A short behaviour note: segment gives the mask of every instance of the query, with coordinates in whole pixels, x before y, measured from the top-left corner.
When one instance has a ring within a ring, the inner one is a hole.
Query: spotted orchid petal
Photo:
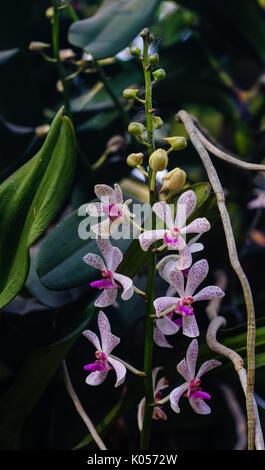
[[[110,205],[115,203],[116,201],[116,196],[114,191],[110,186],[103,184],[97,184],[94,189],[95,193],[99,200],[105,204]]]
[[[156,320],[156,325],[159,330],[165,335],[171,335],[176,334],[179,330],[179,326],[176,324],[165,315],[165,316],[161,318]]]
[[[169,229],[173,229],[174,227],[174,225],[170,208],[168,204],[167,205],[165,201],[161,201],[163,202],[158,202],[154,204],[152,208],[155,213],[166,225]]]
[[[187,269],[191,266],[192,262],[192,258],[190,249],[188,245],[186,245],[183,249],[179,251],[179,256],[176,264],[176,268],[181,271]]]
[[[186,359],[183,359],[177,366],[177,370],[188,383],[191,379],[191,375],[186,362]]]
[[[105,260],[107,268],[111,271],[112,271],[113,252],[113,248],[111,242],[107,239],[102,239],[98,238],[96,241],[99,249],[101,252]]]
[[[209,360],[203,363],[198,372],[196,376],[196,378],[199,378],[206,373],[215,368],[222,365],[223,364],[219,361],[212,359],[214,360]]]
[[[97,255],[92,253],[88,253],[82,258],[85,263],[95,268],[96,269],[103,270],[101,269],[106,269],[106,266],[102,259]]]
[[[147,251],[149,248],[155,241],[160,240],[162,239],[163,241],[165,235],[167,232],[167,230],[148,230],[150,231],[146,231],[141,234],[140,233],[139,240],[140,244],[143,251]]]
[[[152,383],[154,391],[155,391],[156,386],[156,382],[157,376],[159,371],[163,369],[162,367],[157,367],[153,369],[152,372]]]
[[[112,227],[111,229],[112,224],[109,218],[107,218],[101,222],[92,226],[91,225],[91,229],[98,237],[103,238],[108,238],[114,233]]]
[[[191,254],[194,253],[201,251],[205,248],[204,247],[202,243],[193,243],[190,245],[189,243],[189,249]]]
[[[87,205],[86,212],[87,214],[93,217],[98,217],[102,216],[106,214],[106,205],[103,204],[99,202],[94,202]]]
[[[177,413],[181,412],[180,411],[180,409],[178,405],[180,397],[185,393],[188,388],[188,384],[186,381],[185,383],[178,387],[173,390],[172,391],[170,394],[170,404],[172,409]]]
[[[173,269],[168,275],[168,282],[173,286],[174,286],[180,297],[184,297],[184,276],[182,272],[176,269]]]
[[[95,346],[96,350],[101,351],[102,351],[102,346],[101,348],[100,342],[98,337],[95,333],[90,330],[86,330],[81,333]]]
[[[123,294],[122,292],[121,297],[123,300],[127,300],[131,298],[134,292],[133,283],[133,282],[130,278],[124,275],[116,273],[114,273],[113,276],[115,280],[116,280],[122,285],[123,289]]]
[[[110,324],[108,319],[104,312],[100,311],[98,315],[98,326],[100,333],[101,340],[102,350],[107,356],[109,353],[109,341],[111,330]]]
[[[196,233],[203,233],[209,230],[210,230],[211,227],[209,221],[205,218],[197,218],[185,227],[184,226],[181,230],[181,234]]]
[[[222,297],[225,295],[223,291],[217,286],[208,286],[204,288],[195,295],[193,296],[193,300],[196,301],[206,300],[210,300],[213,298],[218,297]]]
[[[120,204],[124,203],[123,202],[123,196],[122,191],[119,185],[115,183],[114,186],[115,199],[115,203]]]
[[[107,371],[98,371],[92,372],[87,376],[86,381],[87,384],[90,385],[94,386],[99,385],[106,379],[108,373],[108,369]]]
[[[162,332],[156,327],[154,329],[154,341],[157,346],[162,347],[169,348],[173,348],[173,347],[166,339]]]
[[[112,256],[112,271],[115,272],[117,268],[122,261],[123,259],[123,255],[121,251],[118,247],[113,247]]]
[[[179,226],[177,227],[182,228],[188,218],[194,210],[196,206],[197,200],[195,192],[191,190],[189,190],[185,192],[179,197],[177,204],[177,208],[175,222],[175,226]]]
[[[116,379],[115,388],[119,386],[124,382],[126,374],[126,368],[121,362],[117,360],[112,358],[113,357],[108,357],[108,361],[112,366],[114,369],[116,373]]]
[[[154,393],[156,393],[162,390],[163,390],[168,387],[168,381],[164,378],[166,377],[163,377],[159,379],[155,387],[154,388]]]
[[[195,376],[196,364],[198,356],[198,342],[195,338],[190,344],[187,350],[186,356],[186,360],[188,371],[189,369],[189,374],[190,380],[194,379]]]
[[[194,411],[199,414],[206,415],[211,413],[211,409],[210,408],[202,399],[198,398],[189,398],[189,402]]]
[[[172,309],[173,311],[177,304],[180,299],[179,299],[175,297],[160,297],[156,299],[155,298],[154,305],[156,311],[156,315],[159,316],[160,313],[172,307]]]
[[[203,259],[198,261],[190,268],[187,280],[185,292],[185,296],[192,296],[194,292],[197,288],[203,281],[206,277],[208,273],[209,269],[209,267],[208,263],[206,259]]]
[[[188,315],[181,317],[183,318],[182,323],[183,334],[188,337],[192,337],[193,338],[199,336],[199,332],[198,325],[196,320],[195,315]]]
[[[117,295],[117,293],[118,289],[104,289],[100,296],[97,298],[94,304],[96,307],[100,307],[103,308],[111,305],[115,302]]]

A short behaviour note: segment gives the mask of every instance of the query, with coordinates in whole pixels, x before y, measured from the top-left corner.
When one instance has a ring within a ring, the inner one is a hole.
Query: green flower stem
[[[153,341],[154,323],[150,315],[153,311],[154,291],[154,287],[156,271],[156,255],[150,250],[148,254],[148,274],[146,290],[147,297],[146,308],[145,350],[144,357],[144,370],[146,374],[145,385],[145,403],[143,427],[141,435],[141,450],[147,450],[149,447],[153,409],[150,405],[154,400],[152,378]],[[152,108],[152,89],[149,69],[145,68],[148,66],[148,44],[144,39],[143,61],[142,59],[144,73],[146,93],[145,100],[145,109],[148,144],[149,144],[148,149],[149,156],[154,150],[154,134],[152,114],[149,112]],[[156,201],[156,194],[155,189],[153,190],[149,189],[149,200],[151,207]],[[148,178],[150,187],[152,179],[152,169],[150,169]],[[155,228],[155,213],[152,216],[152,228]]]
[[[58,7],[58,0],[52,0],[54,11],[53,21],[52,26],[52,39],[54,56],[56,60],[56,63],[59,76],[62,82],[63,90],[63,99],[65,107],[65,112],[71,119],[71,114],[69,94],[69,85],[66,79],[66,74],[63,66],[60,60],[59,51],[59,16],[60,18]]]
[[[127,127],[129,123],[129,119],[127,114],[123,106],[115,92],[106,76],[102,67],[100,66],[98,61],[94,58],[94,61],[95,67],[102,81],[103,82],[107,92],[108,92],[115,105],[118,110],[123,121],[126,126]]]

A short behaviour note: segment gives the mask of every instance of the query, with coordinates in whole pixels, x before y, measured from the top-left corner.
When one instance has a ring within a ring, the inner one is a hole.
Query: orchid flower
[[[112,334],[109,322],[105,314],[101,310],[98,315],[98,327],[99,327],[101,342],[95,333],[89,330],[83,331],[83,335],[91,342],[92,342],[96,349],[95,356],[95,362],[85,365],[83,369],[91,372],[86,379],[86,383],[93,386],[101,384],[106,378],[109,371],[114,369],[116,373],[116,382],[115,387],[117,387],[124,382],[126,373],[126,367],[118,360],[110,356],[110,354],[115,347],[120,343],[120,338]]]
[[[154,394],[154,400],[157,401],[161,400],[161,391],[168,387],[168,380],[164,377],[160,378],[156,383],[157,374],[163,367],[158,367],[152,370],[152,379]],[[140,402],[138,406],[138,412],[137,416],[138,422],[138,427],[141,432],[142,430],[144,417],[145,401],[145,397]],[[161,406],[154,407],[152,418],[156,420],[160,419],[165,421],[167,420],[167,416],[161,408]]]
[[[105,264],[100,256],[92,253],[88,253],[83,257],[83,261],[89,265],[101,271],[102,280],[95,281],[90,284],[91,287],[95,287],[103,290],[102,294],[97,299],[94,305],[97,307],[106,307],[113,304],[116,299],[118,291],[122,285],[123,291],[120,297],[124,300],[127,300],[131,298],[134,292],[133,282],[129,277],[115,272],[124,257],[122,253],[117,247],[113,247],[109,240],[105,239],[96,239],[98,247],[102,253],[105,260]]]
[[[212,397],[201,389],[201,377],[207,372],[221,365],[221,362],[214,360],[208,360],[202,364],[196,376],[195,375],[196,364],[198,355],[198,342],[195,338],[189,345],[186,356],[177,366],[177,370],[187,382],[172,390],[169,396],[171,408],[177,413],[181,411],[178,405],[181,396],[188,398],[191,406],[196,413],[205,415],[211,413],[210,407],[206,404],[204,400],[208,400]]]
[[[193,212],[196,206],[197,200],[195,192],[190,190],[183,193],[178,200],[175,221],[173,221],[172,214],[169,206],[164,201],[155,203],[153,206],[153,210],[156,214],[166,225],[167,229],[152,230],[146,231],[139,236],[139,240],[141,247],[146,252],[152,244],[158,240],[163,240],[164,244],[170,249],[175,249],[179,251],[179,255],[176,268],[182,270],[191,267],[192,260],[190,248],[182,237],[189,233],[195,233],[202,234],[210,229],[210,224],[206,218],[198,218],[196,219],[186,226],[185,225],[187,219]]]
[[[209,300],[216,297],[222,297],[226,294],[217,286],[207,286],[200,290],[197,294],[193,295],[194,292],[207,276],[209,270],[209,266],[206,258],[196,262],[190,269],[187,276],[186,286],[184,289],[184,274],[176,269],[174,261],[169,260],[163,268],[161,275],[171,285],[167,292],[167,296],[158,298],[154,302],[157,317],[156,326],[163,335],[172,335],[179,331],[181,325],[183,329],[183,334],[189,337],[195,337],[199,335],[199,331],[192,304],[197,301],[205,300]],[[167,347],[163,341],[163,337],[156,332],[155,340],[158,345]],[[179,319],[175,319],[175,314],[182,315],[182,326]],[[176,291],[180,297],[173,297]],[[161,344],[158,344],[160,335]]]
[[[123,202],[123,195],[120,186],[117,184],[114,185],[114,191],[109,185],[100,184],[95,186],[94,190],[96,195],[101,202],[90,203],[87,207],[86,211],[88,215],[95,217],[107,216],[107,218],[101,222],[91,227],[92,231],[102,238],[107,238],[114,233],[119,225],[125,222],[126,217],[129,218],[135,216],[129,211],[128,206],[133,200],[129,199]]]
[[[247,207],[250,209],[258,209],[265,208],[265,191],[261,189],[255,188],[253,191],[256,196],[256,198],[251,201],[247,204]]]

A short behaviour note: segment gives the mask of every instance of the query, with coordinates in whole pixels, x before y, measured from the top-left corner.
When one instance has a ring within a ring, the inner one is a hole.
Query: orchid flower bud
[[[40,52],[52,46],[50,44],[38,41],[31,41],[29,45],[29,50],[34,51]]]
[[[167,152],[163,149],[159,148],[152,153],[149,159],[149,165],[152,170],[156,172],[165,170],[166,169],[168,162]]]
[[[135,56],[139,56],[141,54],[141,50],[137,47],[136,46],[132,46],[130,49],[130,51],[131,55]]]
[[[160,191],[160,193],[167,191],[171,191],[176,192],[182,189],[185,184],[186,180],[186,172],[179,168],[175,168],[162,178],[163,185]]]
[[[145,126],[142,124],[138,122],[131,122],[128,127],[128,132],[137,137],[141,137],[142,134],[145,130]]]
[[[54,8],[52,7],[50,7],[46,9],[45,14],[46,18],[47,18],[51,20],[53,19],[54,15]]]
[[[61,49],[59,52],[59,57],[61,62],[63,62],[70,59],[73,59],[76,55],[72,49]]]
[[[114,153],[118,152],[123,145],[124,144],[124,140],[122,136],[120,135],[115,135],[109,139],[106,146],[109,153]]]
[[[168,143],[171,147],[172,150],[181,150],[187,147],[187,141],[185,137],[179,136],[176,136],[172,137],[164,138],[163,140]]]
[[[149,57],[149,63],[150,65],[154,65],[158,63],[159,61],[159,55],[156,53],[152,54]]]
[[[139,91],[139,89],[128,89],[130,88],[123,90],[123,97],[126,99],[135,99],[137,95],[137,94]]]
[[[163,121],[160,116],[153,116],[153,120],[154,128],[158,129],[162,128],[164,123],[163,122]]]
[[[145,28],[141,31],[140,35],[147,43],[149,46],[154,40],[154,36],[152,32],[147,28]]]
[[[142,153],[131,153],[127,158],[127,162],[128,166],[132,167],[133,168],[138,167],[136,166],[141,165],[144,157],[144,154]]]
[[[164,79],[166,75],[166,73],[164,69],[157,69],[156,71],[152,72],[153,78],[154,76],[155,81],[158,81]]]

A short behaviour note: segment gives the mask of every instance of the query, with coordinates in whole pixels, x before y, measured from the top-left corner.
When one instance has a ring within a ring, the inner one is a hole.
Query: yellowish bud
[[[181,150],[187,147],[187,141],[185,137],[179,136],[176,136],[172,137],[164,138],[163,140],[169,144],[171,146],[172,150]]]
[[[159,148],[152,153],[149,159],[149,164],[150,168],[156,172],[165,170],[166,169],[168,162],[167,152],[163,149]]]
[[[56,88],[58,92],[62,93],[63,91],[63,84],[62,80],[58,80],[56,84]]]
[[[185,184],[186,180],[186,175],[185,171],[179,168],[175,168],[162,178],[163,185],[160,191],[160,193],[167,191],[171,191],[176,192],[182,189]]]
[[[29,45],[29,50],[34,51],[35,51],[39,52],[44,50],[52,46],[50,44],[38,41],[32,41]]]
[[[118,152],[123,145],[124,144],[124,140],[122,136],[118,135],[114,135],[107,143],[107,148],[109,152],[114,153]]]
[[[166,75],[166,73],[164,69],[157,69],[156,71],[152,72],[153,78],[154,76],[155,81],[158,81],[164,79]]]
[[[142,124],[138,122],[131,122],[128,127],[128,132],[137,137],[141,137],[142,134],[145,130],[145,126]]]
[[[123,97],[127,99],[135,99],[139,91],[139,89],[128,89],[130,88],[123,90]]]
[[[59,51],[59,57],[61,62],[74,58],[76,55],[72,49],[63,49]]]
[[[153,120],[154,128],[159,129],[163,127],[163,121],[160,116],[153,116]]]
[[[133,168],[138,167],[136,166],[141,165],[144,157],[144,154],[142,153],[131,153],[127,158],[127,162],[128,166],[132,167]]]
[[[44,137],[48,134],[50,127],[48,124],[44,124],[44,125],[37,126],[35,129],[35,135],[38,137]]]
[[[45,14],[46,18],[51,19],[53,19],[54,13],[54,9],[53,7],[49,7],[48,9],[47,7]]]

